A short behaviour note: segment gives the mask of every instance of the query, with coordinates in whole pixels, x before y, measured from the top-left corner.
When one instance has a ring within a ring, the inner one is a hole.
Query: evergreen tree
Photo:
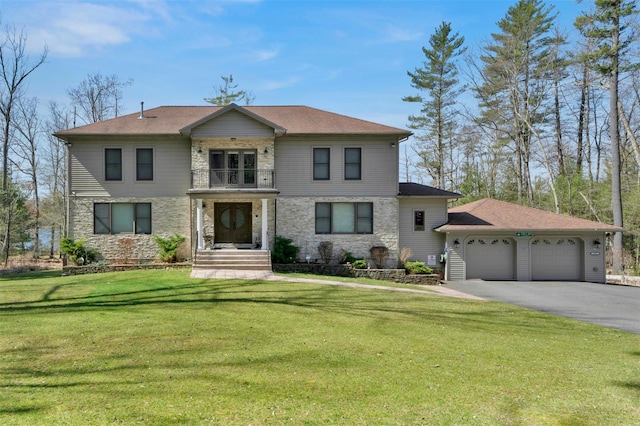
[[[479,124],[490,128],[499,135],[498,143],[508,144],[513,143],[515,162],[513,167],[516,177],[517,198],[521,202],[525,197],[529,204],[533,206],[533,189],[530,166],[532,141],[549,114],[550,110],[545,102],[548,96],[547,87],[550,71],[557,62],[554,53],[555,38],[549,35],[556,15],[552,13],[553,7],[544,5],[540,0],[519,0],[498,23],[501,32],[491,34],[492,39],[484,48],[485,52],[480,58],[484,66],[480,71],[482,82],[475,90],[480,103],[481,113]]]
[[[427,168],[435,179],[435,186],[439,188],[445,188],[445,162],[448,149],[447,145],[451,143],[456,122],[454,106],[457,95],[463,90],[459,87],[458,70],[455,59],[465,52],[464,38],[457,33],[452,33],[451,24],[443,21],[428,41],[430,48],[423,47],[422,50],[426,58],[422,68],[416,68],[414,72],[407,72],[411,79],[411,86],[426,94],[403,97],[403,101],[421,103],[422,107],[419,115],[413,115],[409,116],[410,127],[425,132],[417,137],[423,142],[420,152],[423,166]]]
[[[621,163],[619,133],[618,104],[619,76],[620,72],[634,68],[635,64],[621,63],[621,58],[631,42],[632,38],[623,36],[628,28],[627,23],[638,13],[635,1],[621,0],[595,0],[595,12],[583,14],[576,19],[575,25],[582,35],[594,42],[596,47],[587,57],[587,64],[608,80],[609,90],[609,108],[611,159],[611,189],[613,221],[614,226],[623,226],[623,211],[621,185]],[[615,275],[623,272],[623,232],[615,232],[613,240],[613,261],[612,268]]]
[[[214,86],[214,97],[203,99],[207,102],[217,106],[225,106],[233,103],[244,102],[245,105],[249,105],[254,101],[254,97],[251,93],[244,90],[236,90],[238,86],[237,84],[233,84],[233,76],[229,75],[228,77],[222,76],[221,77],[225,84],[221,86]]]

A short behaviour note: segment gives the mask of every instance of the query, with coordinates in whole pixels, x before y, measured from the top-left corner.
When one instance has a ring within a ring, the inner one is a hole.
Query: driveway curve
[[[467,280],[467,281],[446,282],[446,287],[482,298],[511,304],[535,310],[634,333],[640,334],[640,287],[600,284],[581,282],[531,282]]]

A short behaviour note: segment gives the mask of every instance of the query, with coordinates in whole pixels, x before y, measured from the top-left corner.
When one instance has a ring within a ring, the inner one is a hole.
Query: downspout
[[[66,150],[66,159],[65,170],[66,178],[64,195],[65,199],[64,201],[65,207],[65,218],[64,225],[63,234],[65,238],[69,238],[70,220],[70,210],[71,180],[70,168],[71,157],[69,147],[73,145],[67,141],[63,140]]]

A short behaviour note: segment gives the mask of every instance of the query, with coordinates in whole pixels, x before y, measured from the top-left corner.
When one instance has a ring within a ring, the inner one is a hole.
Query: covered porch
[[[218,191],[206,193],[189,193],[192,200],[192,235],[196,251],[223,249],[236,249],[269,250],[274,237],[275,221],[275,202],[276,192],[269,192],[263,191],[248,193]]]

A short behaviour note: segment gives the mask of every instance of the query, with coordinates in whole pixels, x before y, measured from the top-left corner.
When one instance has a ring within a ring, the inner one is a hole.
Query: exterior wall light
[[[600,248],[601,243],[599,239],[597,237],[593,242],[595,248],[598,249]]]
[[[454,241],[454,246],[455,248],[459,248],[460,244],[459,238],[458,240],[457,237]]]

